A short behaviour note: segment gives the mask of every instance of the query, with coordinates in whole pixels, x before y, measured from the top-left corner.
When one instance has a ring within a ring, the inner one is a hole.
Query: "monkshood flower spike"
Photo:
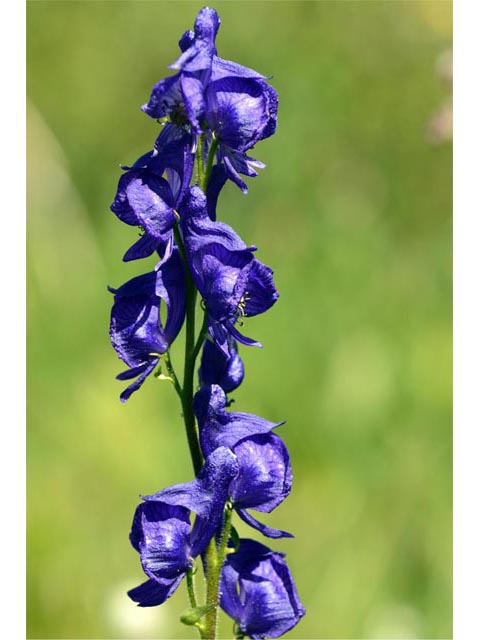
[[[276,431],[284,422],[273,422],[249,413],[232,410],[232,394],[246,378],[241,349],[262,344],[244,333],[246,319],[267,312],[279,298],[271,269],[257,258],[257,247],[244,242],[232,227],[217,219],[218,196],[229,179],[247,192],[243,176],[255,176],[264,165],[246,153],[276,131],[278,96],[263,74],[218,56],[215,42],[221,21],[215,10],[204,6],[196,17],[193,30],[187,30],[180,39],[180,56],[169,66],[175,73],[157,82],[142,110],[161,126],[148,152],[123,170],[111,209],[120,221],[139,230],[140,235],[122,257],[126,261],[145,259],[153,261],[143,272],[117,288],[109,288],[114,297],[110,323],[110,340],[118,356],[128,367],[116,377],[129,383],[119,397],[125,403],[150,377],[170,382],[178,396],[194,472],[194,478],[143,497],[135,512],[129,540],[139,556],[146,579],[127,595],[141,607],[159,606],[174,594],[185,578],[189,604],[180,619],[183,624],[195,627],[203,640],[217,640],[219,607],[234,620],[235,638],[276,638],[292,628],[305,613],[283,554],[252,540],[239,538],[235,527],[247,525],[266,538],[292,537],[291,533],[264,524],[262,520],[287,498],[292,488],[292,469],[287,447]],[[179,377],[170,349],[180,335],[184,337],[183,377]],[[205,600],[200,603],[195,584],[202,570],[205,578]],[[261,522],[251,512],[261,514]]]

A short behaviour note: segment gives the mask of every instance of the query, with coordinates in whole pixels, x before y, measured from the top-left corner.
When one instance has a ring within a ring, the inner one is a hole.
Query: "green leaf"
[[[240,539],[238,533],[233,525],[231,528],[230,536],[232,541],[234,545],[234,549],[231,551],[237,551],[239,547],[240,543]]]
[[[174,384],[174,380],[171,376],[167,376],[163,374],[161,364],[156,370],[154,373],[154,377],[159,380],[162,381],[167,381],[173,384]],[[149,354],[152,355],[156,355],[154,354]]]
[[[205,615],[215,608],[215,605],[212,605],[196,607],[187,609],[181,614],[180,621],[184,624],[190,626],[196,625]]]

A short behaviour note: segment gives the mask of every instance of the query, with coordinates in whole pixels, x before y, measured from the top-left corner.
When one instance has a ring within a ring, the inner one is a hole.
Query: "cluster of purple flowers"
[[[280,425],[251,414],[228,411],[228,396],[244,379],[244,368],[237,345],[262,346],[240,331],[243,318],[265,313],[278,299],[272,271],[255,257],[256,246],[248,246],[230,226],[216,220],[217,197],[228,179],[247,192],[243,176],[256,176],[263,164],[246,154],[256,143],[274,134],[277,118],[277,94],[260,73],[219,57],[214,42],[221,21],[216,12],[206,6],[197,15],[193,31],[187,31],[180,40],[181,55],[170,67],[178,72],[156,84],[143,111],[163,125],[152,150],[139,158],[131,167],[125,167],[111,209],[121,221],[141,229],[141,237],[125,252],[124,261],[159,255],[155,269],[111,290],[114,296],[110,330],[111,343],[128,369],[117,377],[130,383],[120,396],[124,403],[167,356],[184,323],[192,289],[200,293],[205,321],[198,341],[201,357],[198,378],[199,388],[191,403],[196,420],[203,465],[194,480],[145,496],[135,513],[130,537],[148,580],[128,593],[141,606],[159,605],[172,595],[199,555],[204,561],[208,545],[215,539],[221,557],[221,539],[225,537],[219,585],[220,607],[236,621],[238,637],[278,637],[295,625],[305,612],[283,554],[274,552],[252,539],[239,539],[227,523],[233,512],[254,529],[273,539],[292,535],[260,523],[249,511],[269,513],[289,495],[292,482],[290,459],[284,441],[273,431]],[[185,410],[185,389],[178,388]]]

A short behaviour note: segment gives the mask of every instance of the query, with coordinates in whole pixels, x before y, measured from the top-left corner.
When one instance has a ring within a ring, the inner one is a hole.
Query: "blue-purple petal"
[[[248,194],[248,188],[244,180],[240,177],[233,154],[229,150],[220,149],[220,154],[222,158],[225,168],[226,173],[228,177],[233,183],[237,185],[244,194]]]
[[[179,47],[182,52],[186,51],[189,47],[193,44],[195,36],[194,32],[191,30],[187,30],[182,36],[179,41]]]
[[[192,269],[196,277],[194,279],[205,303],[208,313],[216,319],[222,321],[232,318],[236,318],[239,314],[239,306],[247,288],[250,266],[253,260],[252,252],[248,249],[236,251],[230,251],[219,243],[207,245],[193,255],[191,261]]]
[[[268,433],[280,425],[266,420],[253,414],[238,412],[227,412],[224,408],[227,403],[226,395],[223,389],[217,385],[212,385],[199,390],[195,396],[193,406],[199,423],[200,441],[204,454],[208,455],[218,447],[227,447],[233,449],[240,441],[249,436]]]
[[[261,134],[261,140],[269,137],[275,133],[277,124],[278,104],[278,95],[275,89],[269,85],[265,83],[264,88],[266,96],[267,108],[268,116],[267,123],[264,129]]]
[[[292,474],[288,450],[280,437],[272,433],[264,433],[247,437],[237,442],[233,448],[239,463],[240,471],[237,477],[232,482],[230,488],[231,498],[236,508],[249,508],[268,513],[278,506],[290,493],[292,482]]]
[[[212,63],[212,69],[210,79],[212,82],[229,77],[246,78],[253,78],[259,80],[266,80],[265,76],[254,70],[239,64],[233,61],[214,56]]]
[[[110,336],[112,344],[120,358],[131,367],[137,366],[149,360],[151,353],[160,354],[166,352],[168,345],[164,333],[159,323],[159,313],[160,299],[155,292],[157,276],[156,272],[151,272],[132,279],[115,291],[114,303],[111,316]]]
[[[143,569],[150,578],[157,579],[175,577],[186,570],[190,565],[190,526],[189,511],[182,507],[166,505],[160,502],[145,502],[138,505],[134,516],[130,538],[133,547],[140,553]]]
[[[262,343],[254,339],[248,337],[244,335],[234,326],[233,322],[229,321],[230,322],[225,322],[225,326],[228,330],[231,336],[240,343],[246,346],[255,346],[261,348],[263,347]]]
[[[293,534],[285,531],[270,527],[262,523],[257,520],[249,513],[244,509],[236,509],[238,514],[243,521],[267,537],[275,539],[280,538],[294,538]]]
[[[150,160],[147,166],[149,170],[162,173],[165,171],[167,175],[167,180],[169,184],[173,195],[175,208],[181,200],[189,185],[191,180],[194,162],[194,155],[192,149],[194,136],[182,127],[178,127],[170,123],[164,126],[155,143],[154,148],[154,155]]]
[[[194,33],[193,38],[189,35],[185,34],[180,42],[180,47],[182,50],[182,54],[175,62],[170,65],[170,68],[193,72],[211,68],[213,56],[216,55],[215,40],[220,24],[220,19],[216,11],[208,7],[204,7],[197,15],[194,26]]]
[[[150,496],[144,496],[145,501],[159,501],[167,504],[184,507],[197,514],[191,535],[192,555],[194,557],[203,552],[221,523],[224,506],[228,497],[230,483],[238,473],[238,465],[235,455],[228,449],[223,447],[217,449],[207,457],[204,465],[197,478],[187,483],[169,487]]]
[[[209,217],[212,221],[216,221],[216,208],[219,194],[228,178],[228,175],[223,164],[217,164],[213,166],[207,187],[207,209]]]
[[[277,638],[295,626],[306,612],[301,602],[292,576],[284,559],[284,554],[274,552],[254,540],[242,539],[236,553],[228,554],[222,571],[220,587],[222,608],[236,621],[243,633],[253,639],[258,639],[267,637]]]
[[[193,401],[193,408],[201,429],[207,420],[216,420],[219,414],[221,415],[226,414],[228,417],[228,413],[224,410],[228,403],[225,391],[218,384],[213,384],[198,391],[195,395]]]
[[[182,229],[184,236],[185,247],[190,258],[198,251],[208,245],[215,244],[220,244],[226,249],[233,251],[246,249],[247,245],[233,229],[225,223],[213,221],[209,217],[207,209],[207,199],[200,188],[194,186],[191,187],[184,200],[180,209]]]
[[[124,262],[145,258],[153,254],[163,242],[156,237],[144,233],[126,252],[123,257]]]
[[[187,258],[192,274],[194,282],[203,298],[207,313],[208,331],[216,344],[227,357],[229,353],[228,334],[243,344],[251,346],[262,346],[258,342],[240,334],[235,327],[237,320],[246,313],[245,309],[248,301],[248,281],[252,280],[252,288],[259,296],[264,290],[267,297],[265,301],[257,300],[258,313],[261,303],[267,309],[275,302],[267,285],[261,288],[257,281],[260,277],[256,266],[250,278],[251,265],[255,262],[253,255],[255,247],[247,247],[241,239],[228,225],[212,221],[208,216],[205,196],[200,189],[192,187],[181,207],[181,223]]]
[[[197,136],[202,133],[201,122],[205,113],[206,105],[204,90],[204,84],[201,78],[196,73],[183,72],[181,79],[181,90],[187,116],[190,123]]]
[[[229,343],[229,353],[227,355],[215,344],[209,340],[205,340],[203,347],[199,372],[199,380],[200,386],[207,386],[213,384],[218,384],[227,393],[236,389],[241,383],[244,377],[244,367],[243,362],[237,351],[235,341],[230,338]]]
[[[151,495],[142,497],[147,501],[159,501],[169,505],[185,507],[202,517],[207,517],[212,509],[212,504],[217,502],[219,496],[227,495],[226,488],[238,472],[238,464],[235,456],[229,449],[222,447],[217,449],[208,456],[197,478],[189,482],[172,486]]]
[[[264,83],[251,78],[243,78],[232,76],[209,82],[206,92],[207,107],[206,116],[209,127],[215,134],[221,144],[239,151],[245,151],[253,146],[260,138],[267,125],[269,116],[267,98],[263,88]]]
[[[165,353],[180,331],[185,315],[185,276],[182,263],[176,247],[167,259],[162,260],[155,271],[133,278],[116,290],[110,289],[114,294],[114,303],[111,314],[110,333],[111,342],[119,357],[140,377],[122,393],[121,400],[125,401],[139,388],[147,376],[154,370],[161,354]],[[162,299],[166,307],[166,321],[163,327],[160,317],[160,307]],[[131,379],[135,374],[123,372],[121,379]],[[167,242],[165,249],[166,255],[171,250]]]
[[[157,275],[155,293],[165,302],[167,310],[167,316],[164,328],[164,335],[166,340],[169,345],[173,343],[182,327],[185,315],[186,299],[186,278],[184,265],[177,247],[174,247],[171,254],[167,260],[161,262],[157,267]]]
[[[254,316],[265,312],[278,300],[279,294],[274,284],[273,273],[272,269],[255,259],[254,259],[249,270],[246,286],[247,292],[245,296],[245,316]]]
[[[176,217],[173,210],[173,196],[168,182],[158,175],[144,169],[131,169],[120,177],[117,193],[111,209],[122,221],[132,226],[139,226],[143,228],[145,235],[125,254],[124,259],[129,260],[150,255],[160,245],[165,241],[167,236],[171,231],[176,221]]]
[[[134,392],[138,390],[141,386],[150,373],[154,370],[157,365],[159,360],[158,358],[155,358],[145,365],[145,367],[137,379],[123,391],[120,395],[120,399],[122,403],[126,402]],[[122,379],[119,375],[116,379]]]
[[[141,108],[146,114],[155,119],[163,118],[171,113],[178,114],[182,112],[183,108],[183,103],[180,85],[180,73],[163,79],[154,85],[150,98],[148,103],[144,104]]]
[[[183,574],[177,577],[158,580],[150,579],[137,587],[128,591],[128,596],[141,607],[146,607],[157,606],[164,603],[175,591],[183,578]]]

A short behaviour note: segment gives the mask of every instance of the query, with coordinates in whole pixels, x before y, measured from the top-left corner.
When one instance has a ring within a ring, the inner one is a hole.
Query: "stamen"
[[[246,317],[247,315],[245,309],[247,301],[250,299],[249,296],[248,292],[245,292],[245,293],[241,298],[238,304],[237,309],[238,313],[240,317]]]

